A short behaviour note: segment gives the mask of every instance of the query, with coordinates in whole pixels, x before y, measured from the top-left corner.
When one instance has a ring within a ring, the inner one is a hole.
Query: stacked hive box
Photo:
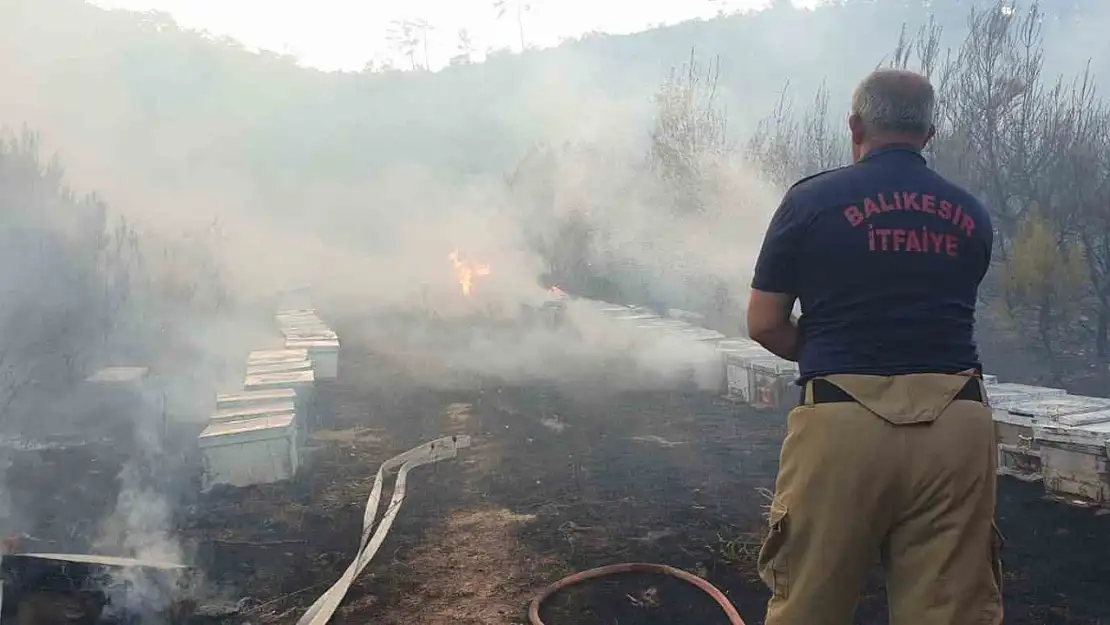
[[[791,393],[798,373],[797,364],[779,358],[750,339],[731,338],[717,342],[717,349],[721,356],[727,382],[726,396],[735,401],[765,408],[783,408],[797,401],[797,393]]]
[[[300,349],[307,350],[309,359],[314,363],[317,379],[324,380],[335,380],[338,375],[338,359],[340,344],[337,336],[316,314],[312,309],[281,311],[277,317],[279,327],[285,339],[285,349]]]
[[[627,330],[630,346],[638,352],[641,363],[649,368],[657,368],[666,375],[678,377],[683,383],[698,388],[717,388],[719,384],[715,353],[711,343],[706,341],[708,331],[691,325],[683,320],[667,318],[647,309],[621,306],[600,302],[596,307],[599,312]]]
[[[729,338],[718,332],[692,325],[685,320],[690,315],[682,315],[680,311],[674,311],[677,318],[663,316],[643,308],[619,306],[602,302],[597,304],[597,309],[616,322],[630,326],[645,336],[647,340],[658,343],[675,355],[681,354],[685,365],[700,387],[713,389],[736,401],[769,408],[782,407],[795,400],[796,395],[789,393],[797,376],[796,364],[778,358],[749,339]]]
[[[1077,504],[1110,506],[1110,399],[1069,395],[1053,388],[1055,395],[1015,402],[1004,408],[995,408],[999,449],[1000,473],[1031,481],[1041,480],[1049,495]]]
[[[279,311],[277,321],[285,349],[258,350],[248,355],[242,391],[217,394],[216,409],[198,440],[204,460],[204,489],[220,484],[243,486],[274,482],[293,478],[300,465],[301,446],[316,421],[315,384],[318,379],[334,379],[338,372],[338,337],[309,309]]]
[[[995,422],[999,473],[1027,481],[1043,481],[1047,494],[1074,504],[1110,506],[1110,399],[1069,395],[1064,389],[999,382],[994,375],[983,375]],[[714,347],[720,389],[729,399],[759,407],[788,408],[797,402],[797,365],[777,357],[747,338],[726,338],[722,335],[687,323],[691,315],[673,314],[668,318],[646,309],[594,301],[594,308],[620,324],[630,324],[639,330],[654,335],[682,336]]]

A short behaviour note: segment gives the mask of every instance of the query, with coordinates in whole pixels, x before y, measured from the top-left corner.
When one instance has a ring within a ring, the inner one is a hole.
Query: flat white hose
[[[364,513],[363,529],[357,554],[340,578],[320,597],[313,603],[298,621],[296,625],[326,625],[337,610],[355,579],[366,567],[379,549],[390,529],[404,499],[408,472],[416,467],[457,457],[457,450],[470,446],[470,437],[462,435],[442,438],[426,443],[385,461],[378,470]],[[376,530],[374,524],[386,474],[397,468],[397,477],[390,502]]]

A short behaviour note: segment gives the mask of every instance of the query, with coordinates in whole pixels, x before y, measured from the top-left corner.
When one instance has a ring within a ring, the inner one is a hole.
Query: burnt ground
[[[250,596],[254,623],[294,623],[306,607],[336,579],[354,555],[365,502],[377,467],[384,459],[427,440],[460,432],[472,435],[475,443],[456,459],[416,469],[409,477],[408,497],[383,548],[356,583],[334,622],[415,625],[520,624],[531,597],[544,586],[574,571],[621,561],[664,562],[701,574],[726,592],[748,623],[761,623],[766,593],[753,570],[768,488],[772,486],[784,421],[782,413],[754,411],[707,395],[658,392],[610,394],[582,387],[510,386],[467,378],[457,371],[434,371],[434,359],[415,353],[388,358],[348,339],[342,356],[340,381],[321,387],[320,402],[327,421],[313,442],[304,467],[292,483],[214,492],[184,506],[181,531],[211,583],[231,596]],[[1008,540],[1005,549],[1008,624],[1101,623],[1110,621],[1110,517],[1041,500],[1039,487],[1005,481],[1000,488],[999,523]],[[592,582],[557,597],[543,617],[549,625],[631,625],[727,622],[710,600],[677,582],[647,576]],[[863,596],[858,622],[885,623],[885,603],[877,583]],[[411,370],[440,379],[437,390],[414,381]]]
[[[518,387],[471,381],[455,390],[433,390],[414,382],[406,371],[418,368],[427,376],[432,360],[415,355],[387,358],[349,341],[344,348],[340,381],[321,390],[322,406],[330,421],[317,437],[309,464],[293,484],[213,494],[196,509],[189,534],[210,547],[202,558],[213,578],[262,603],[255,611],[263,622],[290,623],[340,573],[353,555],[365,500],[377,465],[391,455],[438,436],[467,432],[475,443],[455,460],[416,469],[410,477],[408,498],[383,548],[353,589],[336,622],[403,624],[524,623],[527,602],[543,586],[573,571],[624,561],[662,561],[703,575],[726,592],[749,623],[760,623],[767,594],[754,573],[754,557],[783,432],[783,414],[751,410],[707,395],[671,393],[606,393],[538,385]],[[999,523],[1004,534],[1008,623],[1102,623],[1110,619],[1110,601],[1104,593],[1110,578],[1110,517],[1042,500],[1039,487],[1005,481],[1000,488]],[[544,618],[549,625],[701,623],[726,623],[716,607],[698,592],[666,579],[632,577],[591,583],[556,598]],[[885,603],[878,583],[867,591],[860,605],[859,623],[885,623]],[[446,370],[435,373],[443,380],[457,379],[461,374]]]

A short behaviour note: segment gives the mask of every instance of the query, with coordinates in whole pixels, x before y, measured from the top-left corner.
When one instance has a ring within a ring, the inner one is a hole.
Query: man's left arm
[[[758,257],[751,286],[751,291],[747,313],[747,324],[750,337],[769,351],[787,360],[796,362],[799,355],[799,333],[796,321],[791,315],[798,291],[798,259],[802,229],[799,215],[788,193],[771,220]]]

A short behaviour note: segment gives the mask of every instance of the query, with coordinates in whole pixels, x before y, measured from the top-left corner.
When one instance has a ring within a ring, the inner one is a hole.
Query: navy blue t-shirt
[[[768,228],[754,273],[752,289],[796,296],[801,303],[799,364],[801,380],[837,373],[892,375],[915,373],[954,373],[981,366],[972,333],[978,288],[990,264],[994,231],[987,210],[969,193],[930,169],[921,153],[912,148],[893,146],[873,151],[857,164],[804,179],[788,190]]]

